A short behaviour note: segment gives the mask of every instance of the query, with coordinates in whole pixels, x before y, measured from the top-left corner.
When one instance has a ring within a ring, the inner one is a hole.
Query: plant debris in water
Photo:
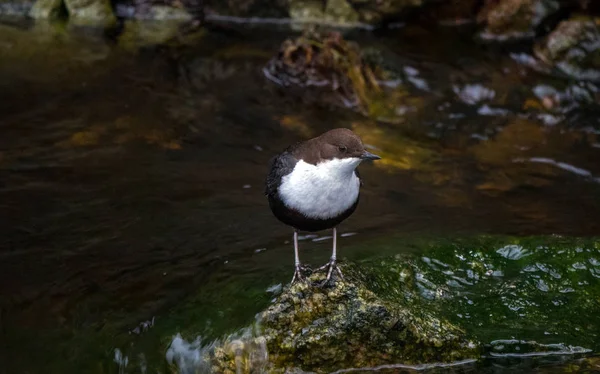
[[[314,87],[322,88],[334,93],[339,102],[344,106],[363,110],[367,110],[374,97],[380,95],[382,90],[376,76],[375,70],[364,61],[358,44],[345,40],[339,32],[330,32],[324,35],[312,30],[311,29],[295,40],[288,39],[283,42],[277,55],[269,61],[263,70],[266,77],[281,86]]]

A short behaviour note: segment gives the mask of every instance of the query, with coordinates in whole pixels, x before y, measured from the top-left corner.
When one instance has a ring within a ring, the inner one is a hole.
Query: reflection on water
[[[356,234],[341,240],[347,247],[402,233],[436,234],[461,233],[594,235],[600,233],[599,154],[600,118],[586,102],[590,84],[568,84],[533,72],[509,57],[447,36],[401,28],[376,40],[366,34],[357,41],[380,48],[397,76],[389,97],[380,103],[384,115],[376,121],[347,110],[322,105],[268,82],[261,70],[289,33],[283,29],[199,33],[170,46],[155,46],[151,36],[138,31],[115,40],[94,29],[69,30],[50,25],[0,25],[0,70],[0,203],[5,219],[0,227],[0,320],[3,341],[16,342],[0,349],[8,372],[98,367],[112,373],[115,348],[123,349],[136,338],[142,352],[159,352],[174,333],[186,329],[191,337],[208,327],[209,316],[195,325],[180,315],[209,315],[229,304],[228,320],[210,328],[216,336],[248,323],[249,314],[270,300],[263,290],[289,276],[289,231],[272,218],[261,190],[268,159],[287,145],[334,127],[351,127],[386,158],[379,164],[360,166],[366,183],[359,210],[341,229]],[[425,296],[428,281],[446,285],[438,292],[455,295],[451,308],[464,324],[471,320],[504,326],[502,315],[539,308],[538,320],[521,339],[537,339],[542,323],[549,334],[593,317],[584,306],[600,294],[594,281],[600,274],[587,252],[569,254],[559,263],[551,250],[529,248],[530,255],[512,260],[495,251],[460,253],[451,248],[432,257],[418,282]],[[326,258],[330,245],[325,232],[305,243],[307,260],[317,263]],[[201,289],[214,298],[204,302],[204,311],[191,301]],[[249,309],[241,311],[235,300],[249,295],[256,296]],[[372,254],[365,248],[347,252],[340,253],[368,259]],[[503,313],[489,317],[483,304]],[[541,305],[531,294],[548,293]],[[458,255],[480,267],[464,267]],[[447,275],[433,258],[451,267]],[[183,312],[178,308],[184,301],[194,308]],[[159,359],[145,355],[146,366]],[[259,291],[240,279],[262,286]],[[221,298],[208,291],[219,289]],[[506,256],[518,256],[508,249]]]

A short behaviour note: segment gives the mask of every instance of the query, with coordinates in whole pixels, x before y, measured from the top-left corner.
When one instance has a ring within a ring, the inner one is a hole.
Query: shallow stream
[[[263,68],[292,30],[225,25],[221,30],[202,31],[164,45],[151,42],[169,26],[127,27],[118,37],[96,29],[72,29],[54,25],[2,23],[0,29],[0,178],[0,357],[2,373],[170,372],[164,354],[176,333],[191,341],[200,335],[203,345],[247,326],[293,273],[291,230],[272,217],[262,190],[268,159],[287,145],[335,127],[352,127],[383,160],[360,166],[364,182],[359,209],[340,229],[339,258],[383,270],[372,282],[390,297],[410,297],[424,308],[434,308],[487,345],[489,353],[482,362],[433,372],[563,372],[600,349],[600,243],[593,238],[600,233],[600,123],[599,110],[573,98],[577,92],[593,92],[595,86],[537,72],[521,63],[526,46],[477,45],[465,30],[449,27],[434,29],[403,27],[377,35],[358,31],[346,35],[364,47],[378,49],[391,69],[397,72],[403,93],[392,118],[376,120],[347,109],[316,102],[273,83],[263,75]],[[301,260],[316,267],[328,259],[331,244],[324,231],[301,241]],[[544,102],[546,92],[570,93],[559,108]]]

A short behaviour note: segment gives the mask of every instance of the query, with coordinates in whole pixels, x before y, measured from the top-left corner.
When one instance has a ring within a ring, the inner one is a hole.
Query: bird
[[[333,228],[333,249],[329,262],[316,270],[327,270],[327,275],[322,284],[329,283],[334,269],[343,282],[343,275],[337,264],[337,226],[354,213],[359,201],[360,187],[362,183],[357,167],[365,160],[379,160],[381,157],[367,151],[360,137],[348,128],[335,128],[311,139],[293,144],[271,159],[265,183],[265,193],[272,213],[281,222],[293,228],[293,238],[295,258],[295,270],[291,283],[305,280],[299,258],[298,231],[316,232]]]

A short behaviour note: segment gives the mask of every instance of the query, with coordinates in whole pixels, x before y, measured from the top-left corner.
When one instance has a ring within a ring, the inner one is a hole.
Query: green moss
[[[478,357],[478,344],[467,339],[460,328],[430,313],[414,309],[409,304],[399,300],[395,303],[381,298],[367,287],[357,266],[347,265],[343,268],[347,279],[343,282],[339,281],[329,289],[312,285],[323,281],[325,275],[317,273],[310,276],[307,283],[297,283],[286,289],[269,308],[260,314],[260,325],[266,339],[271,360],[276,367],[290,368],[295,366],[320,372],[347,367],[363,367],[398,362],[409,363],[442,362]]]

